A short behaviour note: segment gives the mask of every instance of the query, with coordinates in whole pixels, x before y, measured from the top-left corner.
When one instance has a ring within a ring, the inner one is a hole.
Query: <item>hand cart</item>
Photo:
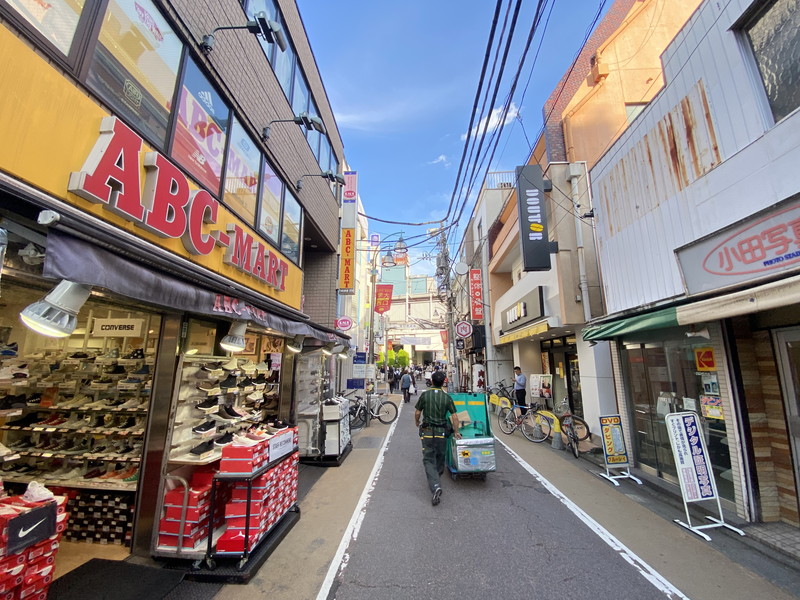
[[[482,393],[463,393],[459,394],[451,394],[459,416],[461,440],[451,435],[448,439],[446,466],[453,480],[461,477],[477,478],[485,481],[487,472],[496,471],[496,461],[494,439],[491,429],[486,399],[486,395]]]

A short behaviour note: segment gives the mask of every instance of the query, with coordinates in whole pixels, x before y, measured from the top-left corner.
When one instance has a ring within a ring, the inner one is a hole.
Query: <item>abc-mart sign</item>
[[[280,256],[234,222],[227,224],[224,229],[212,228],[204,233],[205,226],[217,224],[220,203],[205,189],[191,190],[188,179],[178,168],[157,152],[145,152],[142,163],[146,173],[142,187],[140,172],[140,156],[143,140],[117,117],[106,117],[101,121],[100,134],[81,171],[70,173],[68,190],[93,203],[102,204],[105,208],[141,228],[162,238],[180,239],[188,253],[195,255],[209,255],[217,247],[224,248],[223,262],[279,291],[285,291],[289,264]]]

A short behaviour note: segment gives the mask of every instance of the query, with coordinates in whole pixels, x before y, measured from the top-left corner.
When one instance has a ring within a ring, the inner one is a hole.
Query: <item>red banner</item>
[[[448,334],[447,330],[440,330],[440,333],[442,341],[445,346],[446,347],[448,343]]]
[[[471,316],[472,320],[479,320],[484,318],[483,309],[482,276],[480,269],[471,269],[469,279],[469,290],[471,302]]]
[[[388,311],[391,307],[391,302],[393,290],[393,284],[377,284],[375,295],[376,300],[375,305],[375,312],[382,314]]]

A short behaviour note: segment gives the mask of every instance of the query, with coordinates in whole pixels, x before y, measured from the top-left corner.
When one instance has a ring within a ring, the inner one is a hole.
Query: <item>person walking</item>
[[[422,393],[415,406],[415,424],[418,428],[423,450],[423,463],[429,488],[432,495],[432,505],[437,506],[440,502],[442,491],[440,481],[440,477],[444,471],[445,463],[446,442],[448,433],[447,426],[448,414],[456,438],[460,439],[459,424],[454,403],[450,395],[442,389],[445,379],[445,374],[441,371],[437,371],[432,374],[432,387]]]
[[[514,385],[514,391],[516,399],[516,403],[524,407],[521,410],[523,415],[527,412],[526,395],[526,377],[522,373],[520,366],[515,366],[514,369],[515,376]]]
[[[389,387],[389,393],[392,394],[394,393],[396,381],[395,376],[395,371],[393,367],[387,367],[387,380]]]
[[[400,386],[404,399],[404,403],[410,403],[410,389],[412,385],[413,381],[408,369],[407,368],[403,370],[403,374],[400,380]]]

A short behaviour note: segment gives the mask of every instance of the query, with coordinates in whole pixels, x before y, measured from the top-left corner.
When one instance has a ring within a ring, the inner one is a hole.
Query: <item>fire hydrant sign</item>
[[[697,502],[716,499],[717,493],[713,473],[704,439],[704,433],[696,412],[679,412],[666,415],[665,419],[683,497],[685,502]]]

